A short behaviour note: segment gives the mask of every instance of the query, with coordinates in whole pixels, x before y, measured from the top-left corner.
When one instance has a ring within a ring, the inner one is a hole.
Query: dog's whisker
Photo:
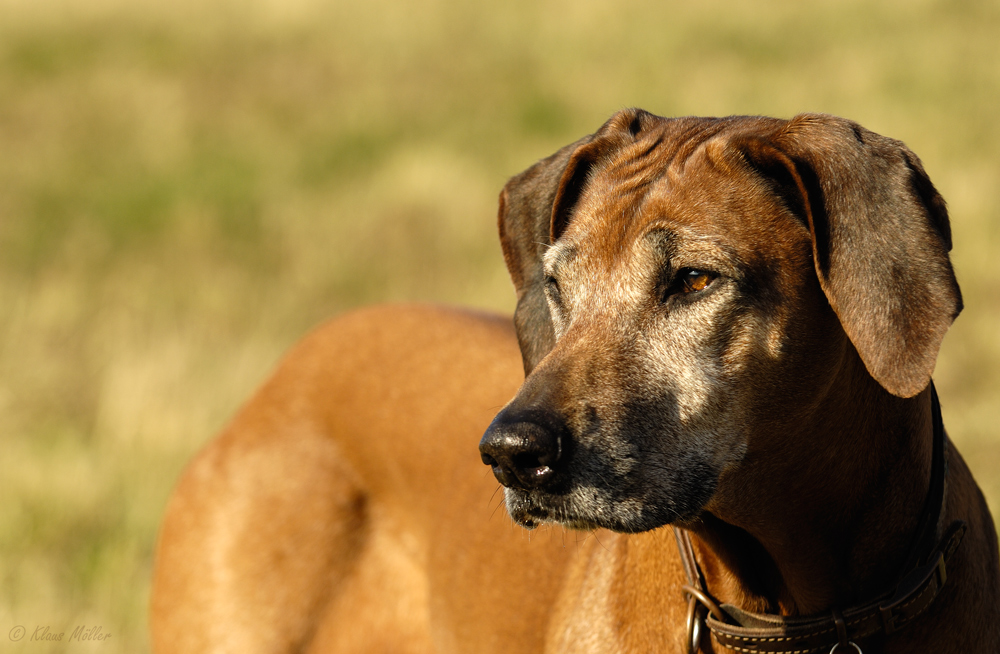
[[[488,504],[495,498],[498,492],[502,491],[502,485],[498,484],[491,495]]]

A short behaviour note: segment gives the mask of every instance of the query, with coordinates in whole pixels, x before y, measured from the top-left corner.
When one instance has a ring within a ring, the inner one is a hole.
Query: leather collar
[[[753,613],[728,604],[718,604],[711,596],[695,557],[688,532],[676,526],[674,530],[688,584],[682,587],[688,599],[687,641],[690,654],[697,653],[706,625],[719,645],[740,652],[766,652],[770,654],[860,653],[861,649],[855,642],[880,633],[891,634],[909,625],[932,604],[947,580],[946,564],[960,544],[966,528],[964,521],[953,522],[939,539],[937,535],[943,515],[947,471],[946,438],[936,388],[931,384],[933,435],[933,449],[930,485],[916,534],[903,569],[907,571],[892,589],[877,597],[854,606],[810,616],[790,618],[772,614]]]

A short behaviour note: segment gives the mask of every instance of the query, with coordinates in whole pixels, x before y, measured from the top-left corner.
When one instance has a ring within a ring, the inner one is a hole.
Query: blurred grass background
[[[967,306],[945,343],[936,374],[948,426],[996,510],[1000,509],[1000,115],[1000,5],[993,1],[857,0],[703,2],[524,0],[488,4],[446,0],[174,0],[0,0],[0,651],[13,625],[71,631],[76,624],[100,625],[113,639],[97,644],[21,643],[23,651],[139,652],[148,649],[145,617],[154,539],[165,501],[184,464],[265,377],[282,352],[315,323],[356,305],[389,300],[435,300],[511,311],[513,299],[495,236],[495,200],[507,177],[599,125],[618,108],[637,105],[663,115],[757,113],[789,117],[802,110],[841,114],[910,144],[951,206],[957,269]]]

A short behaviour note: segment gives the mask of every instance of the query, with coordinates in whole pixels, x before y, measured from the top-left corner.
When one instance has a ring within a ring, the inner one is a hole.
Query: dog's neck
[[[800,429],[789,429],[783,434],[771,434],[759,456],[760,461],[801,461],[795,469],[777,476],[764,465],[756,466],[752,447],[740,487],[722,491],[700,520],[691,525],[696,553],[710,590],[719,600],[751,611],[798,615],[807,615],[868,600],[890,589],[904,571],[900,570],[916,531],[929,486],[932,454],[932,429],[930,389],[909,400],[887,394],[863,369],[853,371],[849,393],[829,393],[813,413],[823,420],[802,420]]]

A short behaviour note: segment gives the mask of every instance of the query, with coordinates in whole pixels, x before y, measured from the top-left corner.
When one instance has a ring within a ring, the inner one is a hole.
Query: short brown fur
[[[668,523],[688,527],[711,593],[746,610],[805,616],[860,602],[893,587],[928,491],[931,462],[930,376],[943,335],[962,306],[948,254],[951,243],[946,209],[915,155],[902,144],[835,117],[672,119],[628,109],[588,136],[511,179],[500,197],[500,240],[519,298],[514,320],[433,307],[375,307],[339,318],[304,340],[218,439],[190,465],[169,505],[157,552],[151,623],[156,652],[684,652],[684,573]],[[994,652],[1000,650],[1000,566],[993,523],[979,489],[957,451],[950,444],[944,524],[963,519],[970,529],[948,568],[948,585],[919,622],[898,633],[859,643],[866,652]],[[512,434],[532,438],[559,444],[535,480],[501,455]],[[505,505],[524,531],[504,515],[493,476],[479,461],[476,445],[491,420],[481,450],[505,484]],[[706,289],[688,293],[681,283],[690,269],[714,274]]]

